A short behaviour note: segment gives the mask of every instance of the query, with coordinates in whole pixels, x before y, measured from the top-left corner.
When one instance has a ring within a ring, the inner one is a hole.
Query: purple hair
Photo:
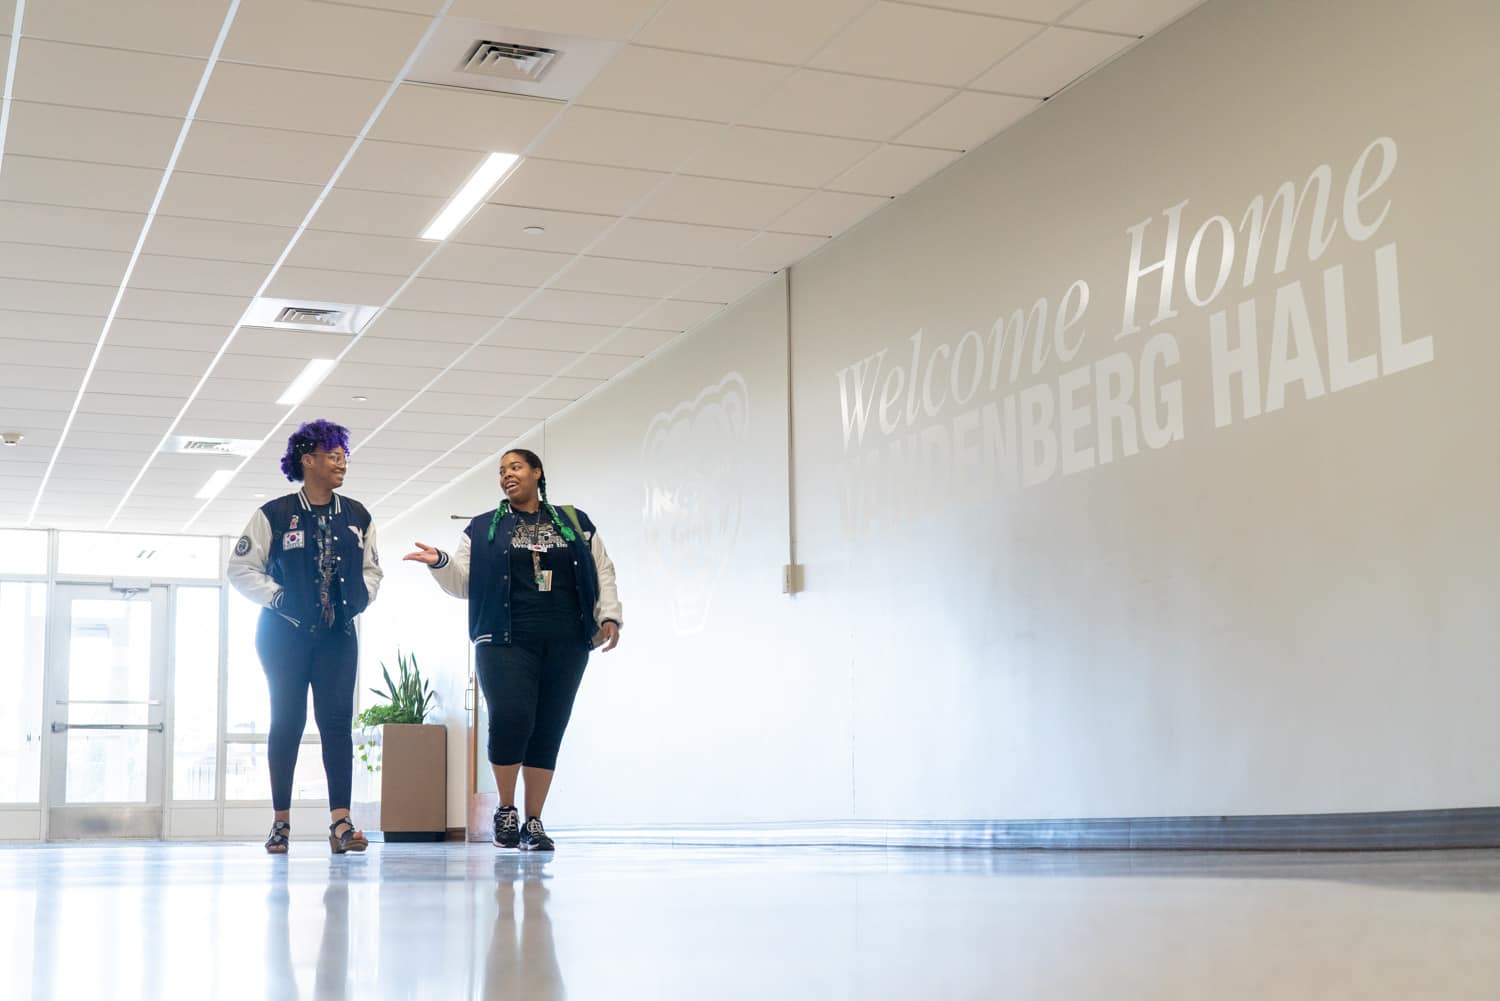
[[[350,451],[348,428],[322,419],[304,423],[288,438],[286,451],[279,467],[288,480],[296,482],[303,479],[304,474],[301,458],[319,448],[329,451],[342,447],[347,455]]]

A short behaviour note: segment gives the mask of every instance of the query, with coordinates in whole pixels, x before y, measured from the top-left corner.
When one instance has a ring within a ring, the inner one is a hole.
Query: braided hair
[[[553,524],[565,541],[571,543],[576,541],[576,534],[561,516],[548,499],[546,477],[542,461],[535,452],[525,449],[510,449],[502,455],[502,463],[505,455],[518,455],[530,468],[537,469],[541,474],[538,485],[542,505],[548,513]],[[498,525],[511,511],[509,499],[502,499],[493,516],[488,533],[488,540],[493,543]]]

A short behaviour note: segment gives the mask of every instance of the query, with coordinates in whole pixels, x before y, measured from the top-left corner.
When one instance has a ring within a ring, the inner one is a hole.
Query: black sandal
[[[356,829],[348,818],[342,818],[330,825],[329,843],[333,854],[341,854],[349,852],[364,852],[368,846],[368,841],[362,832]],[[341,826],[346,826],[346,830],[339,834],[334,833]]]
[[[286,854],[289,849],[289,838],[290,826],[288,822],[282,821],[275,821],[268,838],[265,843],[265,850],[270,854]]]

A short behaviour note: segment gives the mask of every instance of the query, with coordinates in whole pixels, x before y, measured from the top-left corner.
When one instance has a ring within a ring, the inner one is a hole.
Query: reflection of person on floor
[[[497,865],[496,903],[498,908],[486,961],[483,994],[484,1001],[510,1001],[515,998],[530,1001],[564,1001],[566,992],[556,954],[551,923],[545,906],[549,895],[540,870],[517,872],[506,866],[504,871]],[[516,913],[516,876],[520,880],[521,916],[518,927]]]
[[[322,929],[316,961],[313,997],[319,1001],[341,1001],[347,997],[349,937],[347,873],[330,869],[328,883],[323,892],[323,914]],[[301,997],[291,947],[291,913],[287,869],[278,869],[267,898],[266,1001],[297,1001]]]

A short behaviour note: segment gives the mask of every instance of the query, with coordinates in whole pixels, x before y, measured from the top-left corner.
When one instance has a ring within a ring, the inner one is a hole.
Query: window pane
[[[31,575],[45,575],[47,571],[47,533],[43,531],[12,529],[0,529],[0,572]]]
[[[271,801],[269,768],[266,756],[267,747],[263,744],[245,744],[231,743],[226,746],[226,781],[225,799],[233,800]],[[315,744],[303,744],[300,748],[293,786],[293,800],[328,801],[327,784],[319,747]]]
[[[152,605],[118,599],[75,598],[68,603],[68,722],[72,724],[141,724],[149,722],[152,663]],[[72,731],[67,734],[65,801],[69,803],[146,802],[147,796],[148,745],[145,731]]]
[[[269,734],[270,706],[267,681],[255,647],[255,636],[261,608],[231,589],[228,616],[228,662],[226,735]],[[317,731],[309,689],[305,733],[315,735]]]
[[[0,803],[38,803],[40,791],[40,757],[42,741],[44,654],[47,588],[44,583],[0,582],[0,689]]]
[[[220,541],[217,537],[100,533],[62,532],[59,538],[59,574],[117,577],[179,578],[217,580],[220,576]]]
[[[218,673],[219,669],[219,588],[185,587],[178,590],[175,620],[174,689],[173,798],[179,800],[210,800],[214,798],[216,773]]]

